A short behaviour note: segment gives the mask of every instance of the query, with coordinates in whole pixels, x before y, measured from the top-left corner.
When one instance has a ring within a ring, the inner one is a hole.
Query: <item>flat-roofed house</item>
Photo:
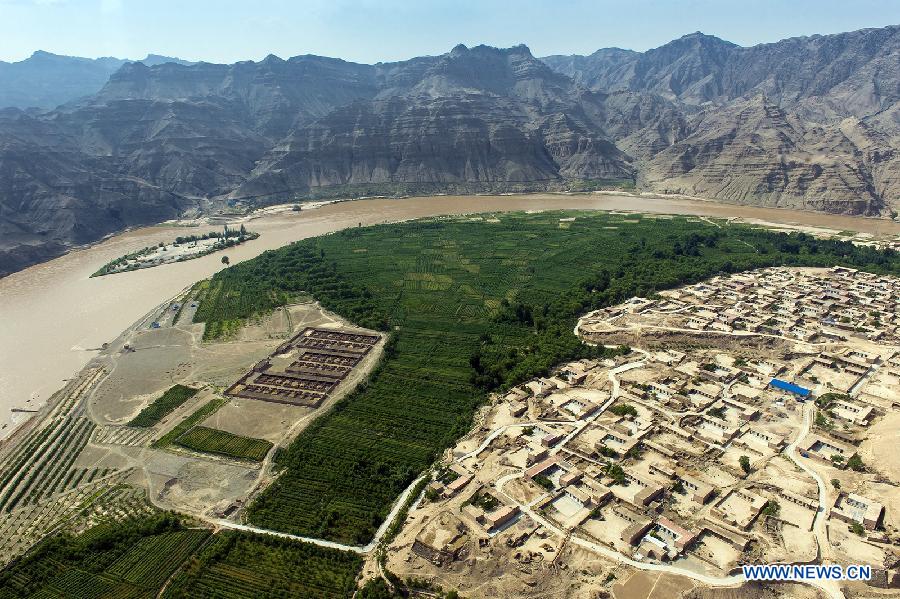
[[[520,511],[518,506],[512,506],[504,505],[489,513],[485,514],[485,518],[488,524],[488,530],[499,528],[514,518]]]
[[[583,475],[581,471],[576,468],[572,468],[574,469],[568,471],[561,475],[559,481],[561,486],[567,486],[576,483],[582,479]]]
[[[836,400],[829,405],[828,409],[837,417],[861,426],[867,426],[871,420],[874,410],[873,406],[865,406],[841,400]]]
[[[552,447],[559,443],[564,437],[564,435],[557,433],[550,433],[541,438],[541,444],[545,447]]]
[[[661,535],[667,542],[673,544],[677,554],[683,551],[697,538],[697,534],[672,521],[668,518],[663,516],[657,522],[657,533]]]
[[[591,508],[594,504],[593,497],[585,491],[575,487],[567,487],[564,492],[566,496],[585,508]]]
[[[653,525],[653,519],[641,515],[626,509],[617,508],[614,513],[630,523],[620,534],[620,538],[624,543],[634,546],[639,542]]]
[[[703,505],[713,496],[715,490],[713,486],[691,475],[685,474],[678,477],[693,502]]]
[[[636,492],[633,497],[633,501],[635,505],[643,506],[647,506],[664,492],[664,487],[657,483],[642,479],[626,473],[625,477],[629,485],[636,485],[641,489]]]
[[[541,475],[558,466],[559,458],[555,456],[544,460],[532,466],[526,470],[524,474],[527,479],[531,480],[536,476]]]
[[[799,447],[803,456],[817,459],[828,464],[846,464],[847,460],[856,455],[857,451],[855,447],[832,438],[813,434],[803,440]],[[839,456],[836,461],[835,456]]]
[[[446,485],[445,490],[445,496],[450,497],[456,494],[460,491],[473,480],[473,476],[468,474],[460,476]]]
[[[883,504],[868,498],[852,493],[840,492],[830,512],[830,517],[850,523],[855,522],[861,524],[866,530],[875,530],[881,522],[885,509]]]
[[[758,408],[752,406],[730,397],[723,398],[723,402],[726,406],[734,409],[738,411],[738,416],[741,420],[748,421],[756,419],[760,413]]]
[[[749,443],[757,443],[765,446],[771,449],[780,450],[786,443],[784,437],[770,432],[751,427],[742,434],[739,440],[741,444],[746,445]]]

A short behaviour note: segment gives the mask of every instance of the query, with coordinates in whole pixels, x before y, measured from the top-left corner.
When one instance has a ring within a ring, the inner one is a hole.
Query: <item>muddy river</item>
[[[91,279],[90,275],[107,262],[119,256],[188,232],[207,230],[157,226],[123,233],[89,248],[76,250],[62,257],[0,279],[0,438],[7,437],[17,423],[25,419],[76,373],[94,356],[99,346],[110,341],[157,306],[178,294],[181,290],[221,269],[221,252],[190,261]],[[701,201],[605,194],[567,195],[540,194],[521,196],[446,196],[392,200],[364,200],[336,203],[300,212],[290,211],[260,215],[247,222],[247,228],[262,234],[260,238],[227,251],[232,264],[296,240],[350,227],[439,215],[512,210],[569,209],[623,210],[719,217],[738,217],[742,220],[856,231],[875,234],[900,234],[900,223],[786,210],[734,206]]]

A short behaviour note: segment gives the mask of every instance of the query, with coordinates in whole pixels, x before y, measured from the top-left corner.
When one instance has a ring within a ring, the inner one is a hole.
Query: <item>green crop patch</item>
[[[160,587],[176,568],[191,555],[209,536],[209,530],[176,530],[167,534],[144,537],[106,569],[106,573],[139,586],[153,588]]]
[[[206,322],[206,338],[215,337],[227,323],[247,320],[293,301],[301,292],[314,296],[325,307],[360,325],[390,332],[383,362],[363,385],[314,422],[275,458],[281,474],[247,509],[252,524],[296,534],[362,544],[370,540],[400,492],[471,426],[472,415],[487,393],[547,373],[561,361],[605,355],[611,350],[586,346],[572,333],[577,317],[587,311],[716,275],[775,265],[828,266],[838,264],[897,274],[900,270],[897,254],[799,234],[786,234],[724,222],[694,222],[685,218],[662,219],[580,212],[548,212],[536,214],[501,214],[498,219],[444,218],[350,229],[331,235],[303,240],[221,271],[212,278],[194,320]],[[559,228],[560,218],[567,218],[568,228]]]
[[[203,529],[187,529],[175,516],[158,513],[152,516],[116,523],[101,524],[77,537],[66,534],[47,539],[33,551],[0,574],[0,599],[39,596],[58,597],[143,597],[154,596],[164,583],[210,536],[210,531]]]
[[[204,453],[209,453],[237,459],[256,461],[262,461],[273,446],[269,441],[236,435],[223,431],[201,426],[196,426],[177,438],[175,443],[188,449]]]
[[[21,599],[37,597],[148,599],[154,597],[201,599],[231,597],[294,597],[351,598],[355,589],[355,582],[362,565],[362,558],[355,554],[290,540],[235,531],[227,531],[215,534],[204,528],[190,528],[176,515],[156,512],[152,515],[98,525],[79,535],[61,534],[45,540],[32,551],[0,572],[0,599]]]
[[[314,597],[326,599],[350,598],[355,590],[355,579],[362,565],[362,558],[355,554],[267,536],[230,532],[219,533],[185,568],[175,576],[163,594],[164,598],[202,599],[228,597]]]
[[[195,426],[207,418],[228,402],[228,398],[219,397],[215,397],[199,408],[189,416],[152,444],[153,447],[162,449],[167,447],[173,443],[180,437]]]
[[[170,413],[182,405],[197,393],[197,389],[178,384],[168,389],[165,393],[143,409],[140,413],[127,424],[127,426],[136,427],[151,427],[155,425]]]

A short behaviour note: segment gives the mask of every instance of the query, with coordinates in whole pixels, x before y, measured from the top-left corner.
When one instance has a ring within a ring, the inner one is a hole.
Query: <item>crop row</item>
[[[219,535],[199,553],[195,559],[175,576],[163,595],[166,598],[220,598],[225,599],[251,597],[294,597],[350,598],[355,588],[355,579],[363,561],[355,554],[264,536],[227,532]]]
[[[167,447],[176,441],[179,437],[211,415],[228,402],[227,398],[215,397],[199,408],[189,416],[152,444],[153,447],[162,448]]]
[[[0,499],[0,510],[11,511],[16,508],[23,499],[29,502],[36,502],[42,497],[51,495],[57,491],[62,478],[88,441],[90,434],[94,427],[93,423],[83,418],[62,418],[38,436],[31,459],[25,459],[18,463],[18,473],[14,478],[10,476]]]
[[[179,445],[191,450],[234,458],[255,461],[262,461],[273,445],[269,441],[236,435],[223,431],[200,426],[196,426],[177,438],[175,442]]]
[[[284,539],[233,531],[214,533],[205,529],[189,529],[173,515],[157,513],[116,523],[100,524],[77,536],[63,535],[47,541],[0,573],[0,599],[23,599],[27,597],[65,597],[117,599],[136,597],[146,598],[159,596],[200,598],[297,597],[350,598],[355,590],[355,582],[362,565],[362,558],[355,554]]]
[[[178,384],[168,389],[165,393],[143,409],[140,413],[127,424],[127,426],[136,427],[152,427],[170,413],[183,404],[197,393],[197,389]]]
[[[207,530],[181,530],[162,535],[150,536],[142,539],[126,553],[105,570],[108,574],[136,585],[149,588],[157,588],[162,585],[172,572],[198,548],[202,542],[210,536]]]

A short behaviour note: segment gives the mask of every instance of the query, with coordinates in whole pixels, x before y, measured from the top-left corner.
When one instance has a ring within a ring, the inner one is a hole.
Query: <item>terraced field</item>
[[[209,453],[237,459],[249,460],[258,462],[263,460],[268,452],[274,446],[271,442],[232,434],[227,432],[201,426],[197,426],[177,438],[176,444],[188,449],[204,453]]]
[[[585,311],[722,273],[778,264],[829,266],[836,263],[897,273],[900,267],[896,254],[721,222],[590,213],[499,214],[490,218],[448,218],[346,230],[336,234],[304,240],[218,272],[197,294],[201,303],[194,321],[205,321],[207,339],[238,326],[244,320],[290,302],[299,293],[310,293],[325,306],[360,325],[391,332],[384,359],[365,386],[341,401],[330,413],[314,421],[276,460],[285,471],[248,509],[249,520],[258,526],[361,545],[369,541],[401,490],[470,427],[473,412],[488,391],[546,372],[555,364],[594,353],[571,334],[576,317]]]

